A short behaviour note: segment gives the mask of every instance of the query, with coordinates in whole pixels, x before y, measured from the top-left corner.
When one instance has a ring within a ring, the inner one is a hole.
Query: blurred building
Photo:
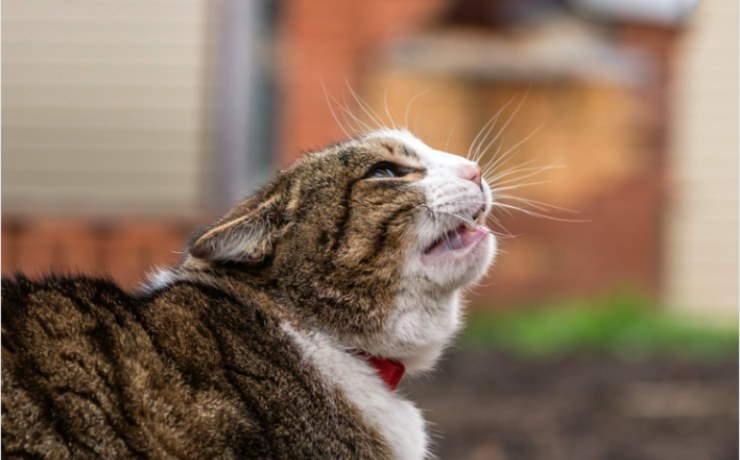
[[[740,206],[738,197],[738,2],[702,2],[682,41],[675,68],[675,83],[671,89],[672,100],[670,148],[670,197],[667,214],[664,264],[666,284],[664,293],[667,304],[698,317],[705,317],[709,311],[719,320],[736,319],[738,307],[738,210]]]
[[[241,197],[271,172],[272,95],[266,51],[272,26],[272,5],[268,2],[173,0],[90,2],[47,0],[32,2],[4,1],[2,20],[3,106],[2,146],[3,210],[3,274],[19,271],[33,275],[54,272],[107,273],[129,288],[137,285],[153,265],[174,265],[190,232]]]
[[[354,121],[345,108],[364,123],[374,124],[373,116],[407,124],[432,146],[464,154],[489,118],[503,108],[497,128],[507,127],[483,162],[498,148],[511,151],[507,168],[543,166],[560,161],[566,167],[519,180],[543,182],[513,191],[509,202],[543,214],[533,203],[542,202],[579,211],[576,216],[548,207],[549,216],[587,221],[565,222],[518,213],[500,213],[500,231],[517,237],[503,239],[504,253],[474,301],[480,305],[511,305],[565,297],[588,297],[626,288],[677,306],[707,308],[725,316],[737,314],[737,23],[736,5],[702,4],[692,16],[693,2],[606,2],[595,0],[356,0],[295,0],[248,2],[236,0],[171,0],[88,2],[8,0],[3,10],[3,273],[61,271],[108,272],[131,288],[151,264],[172,264],[189,231],[261,183],[273,167],[288,164],[303,153],[344,137]]]
[[[208,17],[202,2],[76,2],[47,0],[39,2],[7,1],[3,13],[3,207],[5,212],[143,212],[193,213],[202,205],[204,192],[203,168],[208,101],[206,92],[209,37],[207,30]]]

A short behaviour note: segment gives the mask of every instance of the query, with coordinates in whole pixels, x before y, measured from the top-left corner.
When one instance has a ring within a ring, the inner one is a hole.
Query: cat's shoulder
[[[69,304],[79,310],[85,311],[90,310],[93,306],[126,304],[134,301],[133,296],[108,279],[99,277],[77,276],[66,277],[50,276],[37,279],[33,279],[20,275],[2,278],[2,319],[3,323],[36,308],[44,308],[52,310],[55,305],[62,304]]]
[[[111,280],[103,277],[80,275],[66,276],[50,275],[36,278],[30,278],[21,274],[17,274],[9,276],[2,276],[2,295],[21,295],[26,296],[35,292],[48,290],[67,291],[77,291],[84,290],[90,292],[104,290],[115,292],[124,295],[126,294],[124,290]]]

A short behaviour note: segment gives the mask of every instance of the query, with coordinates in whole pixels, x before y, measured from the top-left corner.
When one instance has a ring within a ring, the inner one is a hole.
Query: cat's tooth
[[[448,240],[448,244],[451,249],[455,250],[459,249],[463,247],[463,240],[461,232],[456,231],[452,234]]]

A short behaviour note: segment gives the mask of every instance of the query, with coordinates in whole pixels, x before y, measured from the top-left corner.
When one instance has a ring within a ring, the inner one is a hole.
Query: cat
[[[2,453],[4,458],[260,458],[421,459],[430,455],[429,438],[421,412],[395,388],[404,373],[417,374],[430,369],[461,325],[461,291],[482,276],[494,259],[497,239],[484,224],[494,200],[476,162],[431,148],[405,130],[382,129],[309,153],[211,225],[194,234],[178,266],[155,274],[143,292],[127,293],[108,280],[80,277],[52,278],[34,282],[21,276],[2,281]]]

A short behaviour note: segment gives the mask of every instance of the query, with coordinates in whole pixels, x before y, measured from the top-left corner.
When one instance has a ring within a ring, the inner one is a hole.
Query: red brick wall
[[[520,215],[500,214],[501,224],[515,237],[499,240],[501,254],[482,286],[473,290],[472,304],[483,307],[508,307],[554,299],[596,297],[624,290],[651,298],[659,296],[660,278],[660,261],[658,254],[662,234],[660,204],[663,198],[663,191],[654,172],[647,172],[613,184],[582,204],[578,210],[584,222],[564,222]]]
[[[111,277],[125,288],[130,289],[137,287],[144,279],[146,274],[154,268],[176,265],[188,237],[200,224],[196,219],[162,219],[127,217],[105,218],[34,216],[4,216],[2,226],[2,274],[6,276],[17,273],[32,277],[38,277],[50,274],[86,274]]]
[[[344,135],[332,116],[322,88],[322,82],[327,93],[340,101],[347,92],[347,83],[356,91],[362,79],[363,69],[386,42],[414,32],[434,19],[447,3],[443,0],[290,0],[283,3],[280,21],[278,68],[280,91],[278,106],[278,159],[283,166],[299,156],[303,151],[313,149],[341,139]]]

